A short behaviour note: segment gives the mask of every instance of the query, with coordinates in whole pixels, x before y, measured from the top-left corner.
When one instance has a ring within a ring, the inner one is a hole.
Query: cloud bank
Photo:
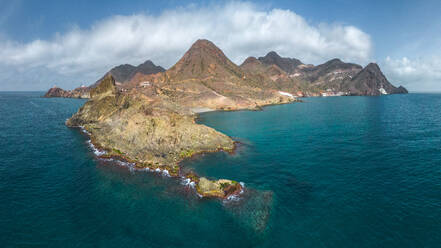
[[[150,59],[155,63],[167,68],[173,65],[196,39],[203,38],[211,40],[223,50],[230,59],[239,64],[248,56],[262,56],[273,50],[284,56],[299,58],[306,63],[321,63],[329,59],[337,57],[349,62],[366,63],[370,59],[372,47],[369,35],[354,26],[339,24],[311,24],[301,16],[289,10],[275,9],[262,9],[258,6],[250,3],[231,2],[224,5],[203,7],[193,6],[164,11],[158,15],[139,14],[128,16],[115,16],[97,22],[88,29],[74,28],[62,34],[56,34],[50,39],[35,40],[27,43],[21,43],[9,40],[0,40],[0,90],[43,90],[55,83],[66,88],[77,87],[80,83],[92,83],[112,67],[123,63],[138,64]]]
[[[416,59],[410,59],[406,57],[398,58],[392,58],[387,56],[383,65],[383,69],[387,75],[390,81],[396,84],[401,84],[406,87],[411,91],[418,92],[423,92],[436,91],[441,92],[441,58],[437,56],[427,57]]]

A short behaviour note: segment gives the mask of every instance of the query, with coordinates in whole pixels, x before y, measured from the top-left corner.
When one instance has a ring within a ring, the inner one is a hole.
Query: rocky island
[[[233,110],[246,109],[257,110],[266,105],[287,103],[298,101],[296,97],[307,96],[350,95],[372,95],[408,93],[403,87],[396,88],[389,83],[376,64],[370,64],[364,68],[335,59],[318,66],[306,65],[299,60],[281,57],[273,51],[260,58],[248,57],[242,65],[238,66],[228,59],[221,50],[208,40],[197,40],[177,63],[168,70],[156,66],[149,61],[137,67],[125,65],[114,68],[94,84],[82,90],[82,96],[87,94],[90,99],[65,124],[71,127],[81,127],[89,133],[93,145],[106,153],[103,157],[116,157],[134,164],[136,168],[161,171],[173,176],[183,177],[195,184],[197,192],[202,196],[224,198],[242,192],[242,185],[232,180],[223,179],[209,180],[192,173],[184,174],[179,165],[180,161],[199,153],[220,151],[233,152],[236,144],[231,138],[205,125],[197,124],[195,120],[198,112],[209,110]],[[76,90],[66,93],[59,89],[51,89],[45,97],[74,97]]]

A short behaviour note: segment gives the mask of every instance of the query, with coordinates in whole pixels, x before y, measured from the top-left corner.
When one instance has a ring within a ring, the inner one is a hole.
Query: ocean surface
[[[185,186],[182,181],[155,173],[134,171],[116,162],[97,160],[88,142],[87,136],[77,129],[67,128],[63,123],[86,101],[74,99],[41,99],[42,92],[2,92],[0,98],[0,247],[255,247],[441,247],[441,95],[435,94],[392,95],[379,97],[347,97],[307,98],[301,103],[265,107],[263,111],[213,112],[202,114],[198,121],[226,133],[241,142],[235,154],[218,153],[201,155],[183,163],[183,168],[195,170],[199,175],[214,178],[227,178],[244,182],[246,189],[239,199],[225,201],[199,198],[191,187]]]

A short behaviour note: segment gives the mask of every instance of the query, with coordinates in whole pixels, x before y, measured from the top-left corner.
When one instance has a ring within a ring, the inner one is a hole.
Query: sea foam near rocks
[[[183,179],[181,184],[191,188],[195,188],[196,183],[190,179],[188,178],[184,178],[186,179]]]
[[[91,141],[92,140],[88,140],[87,142],[92,150],[97,157],[98,155],[98,157],[106,154],[106,152],[104,151],[102,151],[95,147]]]
[[[239,182],[239,183],[241,186],[241,191],[236,194],[229,195],[228,197],[223,200],[223,204],[224,203],[236,202],[242,199],[241,195],[244,193],[245,183],[243,182]]]

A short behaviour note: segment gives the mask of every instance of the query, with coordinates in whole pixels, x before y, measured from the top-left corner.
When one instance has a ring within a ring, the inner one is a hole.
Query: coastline
[[[181,163],[186,160],[205,154],[219,152],[225,152],[233,155],[237,147],[238,141],[234,141],[233,149],[229,150],[226,150],[222,148],[210,151],[205,151],[193,153],[189,156],[183,157],[176,163],[178,171],[174,170],[172,166],[155,166],[151,164],[147,164],[131,159],[123,154],[116,154],[108,148],[104,148],[94,141],[93,135],[83,126],[73,126],[69,128],[79,129],[88,139],[87,142],[92,150],[96,158],[104,160],[117,162],[118,164],[131,170],[143,172],[148,172],[157,173],[163,176],[172,178],[181,179],[181,183],[186,186],[189,186],[195,189],[195,193],[201,198],[218,198],[224,200],[237,200],[244,191],[245,187],[243,182],[232,181],[234,184],[233,190],[227,193],[223,196],[218,194],[219,195],[204,194],[206,193],[199,191],[198,184],[201,179],[207,179],[196,174],[195,172],[191,171],[185,174],[181,173],[183,167]],[[222,181],[227,179],[218,179]]]

